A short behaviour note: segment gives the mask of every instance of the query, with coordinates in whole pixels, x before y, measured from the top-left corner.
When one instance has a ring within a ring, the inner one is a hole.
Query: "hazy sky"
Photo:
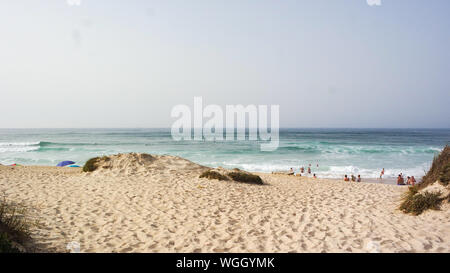
[[[382,6],[369,6],[365,0],[327,0],[293,1],[235,0],[147,1],[81,0],[81,5],[70,6],[67,0],[0,0],[0,127],[170,127],[174,119],[169,115],[173,106],[179,104],[193,105],[193,96],[203,96],[204,104],[280,104],[280,126],[290,127],[450,127],[450,0],[382,0]]]

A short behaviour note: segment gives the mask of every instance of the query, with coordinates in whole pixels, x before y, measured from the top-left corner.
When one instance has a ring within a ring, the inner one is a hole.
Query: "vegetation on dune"
[[[14,247],[12,242],[9,238],[7,234],[3,232],[0,232],[0,253],[20,253],[20,250],[15,247]]]
[[[430,169],[427,173],[422,179],[422,181],[419,185],[419,188],[422,189],[429,185],[434,183],[434,182],[438,181],[445,186],[448,185],[450,178],[450,146],[447,145],[440,154],[433,159],[432,165]]]
[[[445,186],[447,186],[450,182],[450,162],[446,164],[441,172],[439,179],[440,182]]]
[[[442,198],[440,192],[430,192],[426,191],[422,193],[419,193],[418,187],[410,187],[408,192],[406,193],[400,206],[401,210],[406,213],[410,213],[414,215],[419,215],[423,212],[429,209],[439,210],[442,202],[445,198]]]
[[[98,167],[98,163],[101,161],[109,161],[111,160],[109,157],[105,156],[101,157],[97,157],[89,159],[84,165],[83,167],[83,171],[86,172],[91,172],[95,171]]]
[[[417,216],[428,209],[439,210],[442,202],[446,200],[450,203],[450,194],[443,196],[441,192],[431,192],[427,191],[419,192],[437,181],[444,186],[448,186],[450,181],[450,147],[447,145],[439,155],[434,158],[431,168],[422,179],[421,183],[413,187],[410,187],[408,192],[403,196],[403,200],[399,209],[406,213],[410,213]]]
[[[203,172],[200,176],[200,178],[216,179],[222,181],[227,181],[230,179],[227,176],[223,175],[216,171],[210,170]]]
[[[97,168],[97,164],[96,164],[99,160],[99,158],[97,157],[89,159],[84,165],[83,168],[84,173],[85,172],[92,172],[96,170]]]
[[[260,176],[249,173],[243,172],[235,172],[237,171],[228,173],[228,176],[231,177],[232,180],[239,182],[250,183],[254,184],[258,184],[262,185],[263,183],[263,182]]]
[[[210,170],[203,172],[200,176],[200,178],[216,179],[221,181],[225,181],[234,180],[232,181],[247,183],[263,185],[263,182],[260,176],[238,170],[238,171],[234,169],[234,171],[226,173],[226,175],[214,170]]]
[[[38,223],[34,221],[28,216],[28,211],[26,207],[20,204],[12,203],[6,201],[6,198],[3,198],[0,202],[0,253],[14,253],[21,252],[16,246],[17,244],[21,244],[25,243],[30,240],[30,228]]]

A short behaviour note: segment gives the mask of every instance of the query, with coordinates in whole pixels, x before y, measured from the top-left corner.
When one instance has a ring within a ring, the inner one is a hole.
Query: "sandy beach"
[[[83,173],[80,168],[68,168],[27,166],[9,167],[0,165],[0,191],[7,199],[22,202],[32,208],[42,225],[33,229],[32,234],[37,252],[67,252],[66,246],[71,241],[79,242],[82,252],[450,252],[450,210],[429,211],[417,216],[408,215],[398,211],[401,195],[408,189],[400,186],[371,183],[353,183],[327,179],[315,179],[283,175],[259,174],[266,185],[255,185],[197,178],[206,168],[178,157],[166,156],[157,156],[150,158],[124,156],[109,166],[92,173]]]

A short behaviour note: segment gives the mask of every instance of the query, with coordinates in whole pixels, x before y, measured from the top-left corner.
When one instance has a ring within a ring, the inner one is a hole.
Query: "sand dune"
[[[80,242],[81,252],[372,252],[450,252],[450,210],[427,212],[419,216],[405,215],[398,210],[399,200],[406,187],[368,183],[350,183],[341,181],[266,174],[260,174],[266,185],[255,185],[197,178],[206,168],[181,158],[169,156],[146,156],[134,154],[113,156],[110,161],[102,161],[97,171],[85,174],[79,168],[33,167],[12,167],[0,166],[0,190],[8,199],[23,202],[36,208],[43,226],[34,229],[32,235],[40,252],[53,251],[66,252],[66,245],[73,241]]]

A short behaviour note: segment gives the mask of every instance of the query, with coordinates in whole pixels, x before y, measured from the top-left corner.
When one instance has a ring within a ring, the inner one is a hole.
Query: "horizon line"
[[[15,130],[38,129],[59,129],[63,130],[72,129],[70,130],[77,129],[81,130],[92,129],[160,129],[171,130],[171,127],[9,127],[1,128],[0,126],[0,130]],[[450,127],[279,127],[280,131],[282,129],[432,129],[443,130],[450,129]],[[252,127],[246,127],[245,129],[259,129]],[[192,127],[191,130],[198,129],[202,129],[197,127]],[[239,128],[233,127],[232,129],[243,129],[245,128]],[[226,126],[222,129],[228,129]]]

